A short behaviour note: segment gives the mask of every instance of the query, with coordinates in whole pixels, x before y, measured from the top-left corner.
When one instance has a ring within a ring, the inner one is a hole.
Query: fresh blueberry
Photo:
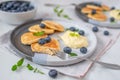
[[[37,42],[42,45],[46,43],[46,40],[42,38],[43,39],[41,39]]]
[[[13,5],[10,1],[6,6],[6,8],[11,9],[9,8],[13,7]]]
[[[101,4],[100,3],[96,3],[95,6],[101,7]]]
[[[57,77],[58,73],[55,69],[51,69],[48,74],[49,74],[50,77],[55,78]]]
[[[46,43],[47,42],[50,42],[51,40],[51,38],[49,36],[45,38]]]
[[[64,52],[69,54],[70,52],[71,54],[72,49],[69,47],[64,47],[63,50]]]
[[[84,54],[88,53],[87,52],[87,48],[86,47],[82,47],[81,49],[80,47],[80,52]]]
[[[115,20],[115,18],[111,17],[110,20],[110,22],[114,22]]]
[[[94,32],[98,32],[99,31],[98,26],[97,28],[96,26],[92,28],[93,33]]]
[[[23,2],[21,5],[21,7],[29,6],[31,4],[28,2]]]
[[[84,36],[85,32],[82,30],[81,30],[78,32],[79,34]]]
[[[115,8],[116,7],[111,7],[111,10],[114,10]]]
[[[20,3],[16,2],[17,3],[13,4],[14,9],[18,8],[20,5]]]
[[[96,14],[96,10],[93,9],[92,11],[92,15]]]
[[[33,10],[34,8],[31,4],[28,8],[28,10]]]
[[[69,30],[74,31],[76,31],[76,28],[74,27],[70,27]]]
[[[42,23],[40,23],[40,27],[43,28],[45,28],[46,25]]]
[[[109,35],[109,32],[108,31],[104,31],[104,35],[107,35],[105,36]]]

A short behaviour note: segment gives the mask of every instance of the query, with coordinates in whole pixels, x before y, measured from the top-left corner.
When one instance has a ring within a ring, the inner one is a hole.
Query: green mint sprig
[[[17,63],[12,66],[11,69],[12,71],[16,71],[17,70],[21,67],[22,67],[22,66],[24,62],[24,58],[21,58],[21,59],[17,61]],[[38,69],[33,67],[32,65],[28,64],[26,66],[28,70],[33,71],[34,73],[38,73],[43,74],[45,73],[43,72]]]
[[[21,67],[24,61],[24,58],[20,59],[17,63],[13,65],[11,69],[13,71],[15,71],[19,68],[17,67]]]
[[[28,70],[35,72],[34,73],[46,74],[41,71],[37,69],[39,68],[34,68],[32,65],[28,64],[27,64],[26,68],[27,66]]]
[[[34,36],[41,36],[45,34],[45,33],[46,32],[43,31],[39,32],[33,33]]]
[[[59,5],[57,6],[53,9],[55,13],[56,13],[58,17],[62,17],[68,19],[68,20],[72,20],[72,18],[71,18],[66,14],[62,13],[64,12],[64,9],[61,9]]]
[[[69,56],[73,57],[74,56],[79,56],[75,53],[70,53]]]

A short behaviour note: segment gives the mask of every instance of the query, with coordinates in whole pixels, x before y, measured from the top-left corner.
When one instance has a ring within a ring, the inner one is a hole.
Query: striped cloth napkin
[[[101,28],[99,26],[99,32],[96,32],[95,34],[97,38],[98,42],[97,47],[94,53],[95,54],[91,56],[91,58],[97,60],[104,55],[106,51],[110,49],[114,44],[118,38],[120,34],[119,30],[115,29]],[[84,62],[80,62],[80,63],[68,66],[58,67],[47,67],[43,66],[43,68],[51,69],[55,69],[61,73],[65,75],[77,78],[83,78],[88,72],[93,65],[95,63],[88,61],[82,61]],[[7,49],[5,49],[5,47],[8,47],[9,49],[9,39],[11,31],[10,31],[6,33],[0,37],[0,47],[4,48],[4,49],[3,49],[5,53],[7,51],[8,53]],[[110,35],[106,36],[102,33],[106,30],[108,30],[110,33]],[[86,24],[86,27],[90,28],[90,30],[92,29],[93,25],[88,24],[84,23],[85,26]],[[9,53],[11,53],[10,51]]]

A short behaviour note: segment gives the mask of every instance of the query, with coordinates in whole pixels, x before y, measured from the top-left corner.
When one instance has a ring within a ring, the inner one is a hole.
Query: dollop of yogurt
[[[115,18],[116,20],[120,20],[120,10],[118,9],[114,10],[111,10],[110,12],[110,16]]]
[[[86,47],[88,46],[88,41],[86,37],[78,34],[78,32],[74,32],[69,30],[67,31],[61,36],[60,36],[66,46],[73,48],[77,48]]]

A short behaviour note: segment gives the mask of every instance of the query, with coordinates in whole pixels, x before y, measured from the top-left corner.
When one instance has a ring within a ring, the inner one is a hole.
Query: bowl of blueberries
[[[37,9],[36,10],[36,6],[33,2],[22,0],[8,0],[6,1],[0,1],[0,20],[5,22],[9,24],[16,24],[14,25],[19,24],[21,24],[28,21],[33,19],[35,17]]]

